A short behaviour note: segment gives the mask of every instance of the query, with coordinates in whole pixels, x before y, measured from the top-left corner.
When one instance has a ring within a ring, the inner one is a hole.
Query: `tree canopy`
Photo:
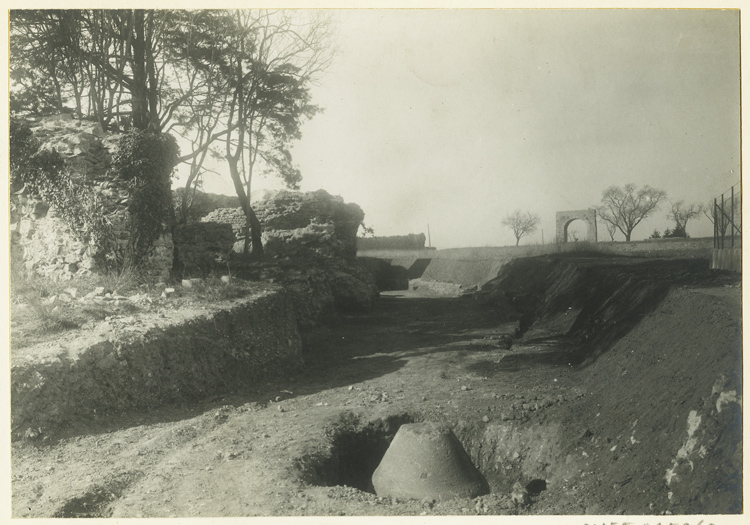
[[[660,202],[666,198],[666,192],[646,185],[639,189],[631,183],[622,187],[612,186],[603,191],[601,205],[596,209],[599,217],[622,232],[627,242],[631,241],[631,235],[634,228],[657,209]]]

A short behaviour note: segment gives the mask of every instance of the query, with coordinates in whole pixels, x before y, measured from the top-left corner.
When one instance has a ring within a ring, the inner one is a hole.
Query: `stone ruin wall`
[[[310,192],[299,192],[282,190],[268,195],[264,200],[253,203],[253,208],[263,228],[262,239],[267,255],[279,257],[295,257],[315,254],[325,257],[352,260],[356,257],[357,230],[365,216],[360,207],[352,203],[345,203],[342,197],[329,195],[325,190]],[[205,223],[218,223],[230,225],[235,235],[236,240],[233,251],[241,253],[244,246],[244,229],[246,221],[242,208],[220,208],[210,213],[200,220]]]
[[[97,271],[95,260],[96,247],[83,243],[76,234],[56,215],[55,210],[39,200],[22,194],[11,195],[11,258],[13,271],[22,269],[32,274],[42,275],[55,280],[65,280]],[[127,241],[129,216],[126,203],[127,192],[107,179],[107,172],[110,166],[112,155],[117,151],[120,134],[104,133],[100,125],[96,123],[72,119],[69,113],[27,122],[44,149],[57,151],[64,159],[66,168],[79,177],[83,184],[89,184],[99,195],[103,202],[116,237],[123,243]],[[166,233],[157,241],[145,271],[156,281],[168,278],[172,265],[173,244],[170,233]]]
[[[356,259],[356,233],[365,215],[356,204],[345,203],[340,196],[333,196],[322,190],[312,192],[281,191],[269,195],[263,200],[252,204],[263,229],[262,239],[266,256],[265,261],[252,268],[237,261],[229,263],[232,269],[254,280],[270,279],[283,285],[292,295],[299,324],[303,327],[313,326],[334,309],[349,311],[369,309],[379,294],[373,275]],[[244,243],[243,232],[246,217],[240,208],[218,209],[204,217],[202,223],[187,226],[194,232],[200,228],[226,227],[239,240],[233,245],[224,245],[230,252],[242,252]],[[176,228],[177,252],[182,252],[182,237]]]

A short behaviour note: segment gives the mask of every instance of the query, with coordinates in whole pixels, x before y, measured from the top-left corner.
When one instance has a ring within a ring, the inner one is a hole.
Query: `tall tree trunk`
[[[63,106],[62,91],[56,70],[53,65],[51,73],[51,78],[53,82],[55,89],[55,103],[57,111],[61,113]]]
[[[145,41],[144,10],[135,9],[133,15],[135,37],[132,42],[132,54],[133,86],[131,94],[132,98],[132,124],[136,129],[147,130],[149,122],[146,77],[145,50]]]
[[[245,215],[251,239],[253,256],[258,258],[263,257],[264,251],[261,234],[261,225],[255,213],[250,204],[248,196],[245,191],[240,175],[238,166],[239,158],[232,156],[227,156],[231,177],[242,208]],[[248,246],[246,236],[245,243],[245,253]]]
[[[149,109],[148,115],[150,128],[154,130],[161,131],[161,126],[159,121],[158,108],[158,88],[154,60],[154,48],[153,44],[154,20],[153,22],[154,12],[149,12],[147,20],[147,28],[145,46],[145,57],[148,80],[147,96]]]

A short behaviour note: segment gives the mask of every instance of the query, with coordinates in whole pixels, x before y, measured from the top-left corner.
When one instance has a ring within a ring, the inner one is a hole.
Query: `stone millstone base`
[[[400,427],[379,465],[373,474],[372,481],[376,494],[381,497],[450,499],[451,498],[471,498],[489,493],[489,487],[483,476],[473,464],[470,458],[450,428],[433,423],[425,423],[405,424]]]

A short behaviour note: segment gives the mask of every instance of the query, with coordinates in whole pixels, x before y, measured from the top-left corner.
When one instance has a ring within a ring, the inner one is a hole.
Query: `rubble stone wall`
[[[365,215],[356,204],[344,202],[342,197],[329,195],[324,189],[312,192],[281,191],[270,194],[266,199],[253,203],[253,208],[263,228],[262,239],[268,256],[292,257],[312,253],[328,257],[352,259],[356,257],[357,243],[356,233]],[[220,208],[201,218],[202,222],[217,222],[231,225],[237,239],[235,249],[238,253],[242,251],[246,221],[242,208]]]
[[[263,200],[253,203],[253,207],[263,228],[262,238],[267,259],[266,263],[247,264],[238,262],[231,264],[234,275],[254,280],[271,280],[279,283],[296,295],[295,305],[300,326],[311,327],[336,308],[340,310],[368,310],[379,294],[373,274],[360,265],[356,257],[357,231],[365,215],[356,204],[346,204],[340,196],[332,196],[323,190],[307,193],[288,191],[272,193]],[[202,219],[204,223],[217,222],[230,226],[238,239],[233,251],[241,252],[244,244],[243,231],[246,217],[240,208],[230,209],[217,209]]]
[[[113,230],[113,235],[122,246],[128,242],[130,223],[127,208],[128,191],[112,182],[107,175],[113,154],[117,152],[120,134],[103,132],[100,124],[73,119],[69,113],[27,122],[44,149],[57,151],[63,158],[66,166],[84,188],[95,193]],[[99,270],[95,262],[99,249],[95,240],[84,242],[84,232],[74,232],[56,213],[55,209],[35,198],[21,194],[11,196],[11,248],[14,271],[21,268],[28,272],[57,280],[65,280]],[[170,232],[166,232],[156,243],[144,271],[148,279],[161,280],[168,278],[172,267],[173,245]]]
[[[179,277],[205,277],[214,272],[227,273],[228,256],[232,249],[235,242],[235,236],[231,225],[212,222],[202,222],[175,226],[173,233],[175,248],[173,274]]]

